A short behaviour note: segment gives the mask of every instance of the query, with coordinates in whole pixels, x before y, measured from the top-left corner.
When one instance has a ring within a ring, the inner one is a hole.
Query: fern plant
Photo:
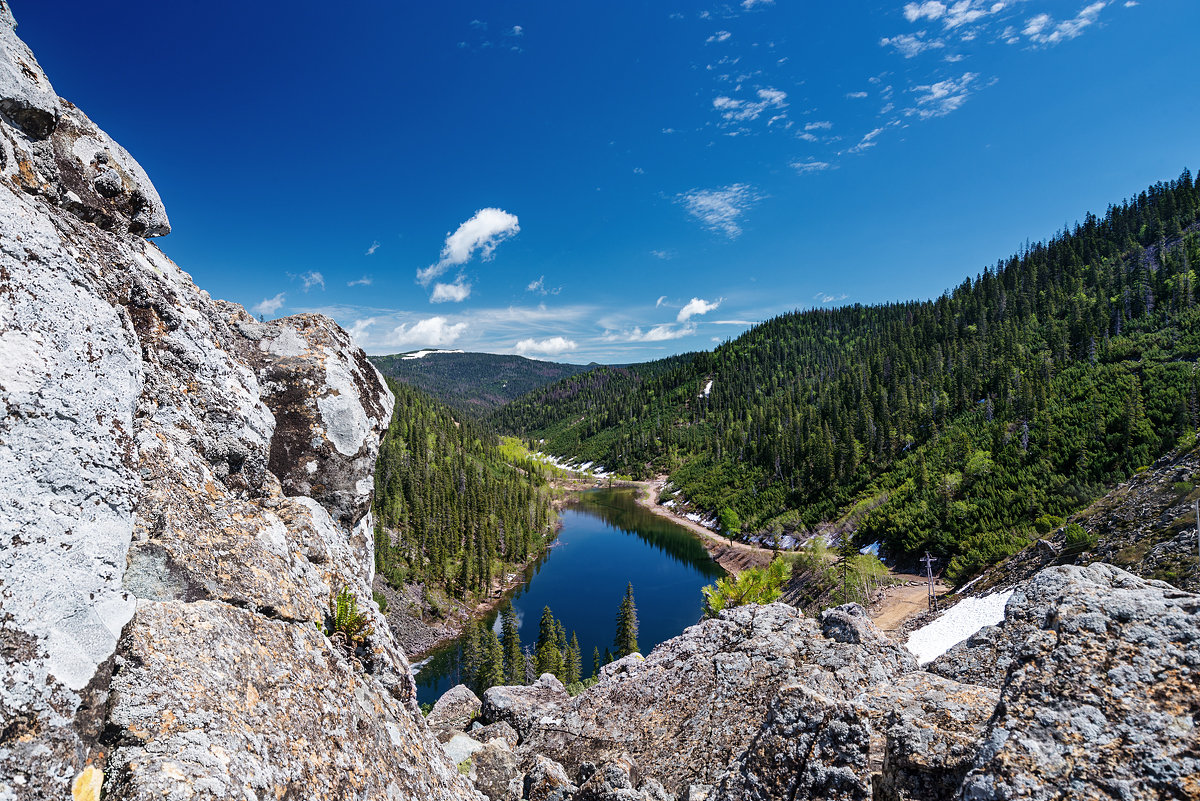
[[[373,624],[368,615],[359,611],[356,598],[347,586],[330,598],[326,634],[332,640],[339,641],[351,653],[374,632]]]

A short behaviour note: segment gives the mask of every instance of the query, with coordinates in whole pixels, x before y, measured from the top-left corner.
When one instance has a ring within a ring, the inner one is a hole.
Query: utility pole
[[[937,600],[934,585],[933,563],[938,560],[931,556],[927,551],[924,556],[920,561],[925,564],[928,583],[928,595],[929,611],[937,611]]]

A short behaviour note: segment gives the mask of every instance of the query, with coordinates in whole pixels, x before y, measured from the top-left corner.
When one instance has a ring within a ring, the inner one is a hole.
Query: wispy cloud
[[[722,43],[730,39],[732,35],[730,31],[720,30],[707,38],[706,43]]]
[[[498,208],[484,208],[459,226],[457,230],[447,236],[439,261],[428,267],[417,272],[417,279],[422,286],[426,286],[434,279],[440,276],[452,267],[464,265],[477,253],[482,261],[491,261],[499,244],[520,232],[519,221],[516,216]]]
[[[674,258],[676,254],[671,250],[651,250],[651,255],[660,260],[670,260]]]
[[[863,99],[868,97],[868,92],[864,91],[856,91],[852,92],[846,93],[846,98],[851,99]]]
[[[732,239],[736,238],[742,234],[741,221],[748,209],[763,198],[754,188],[746,184],[736,183],[719,189],[705,190],[695,189],[677,196],[676,200],[685,207],[688,213],[708,229]]]
[[[366,251],[364,255],[371,256],[375,254],[381,245],[379,241],[375,240],[372,244]]]
[[[874,129],[865,134],[861,140],[855,145],[849,148],[847,152],[853,154],[860,153],[870,148],[874,147],[878,143],[874,140],[886,129],[882,126]]]
[[[842,301],[847,299],[849,297],[847,294],[843,293],[836,295],[824,292],[819,292],[813,297],[817,302],[824,305]]]
[[[641,342],[646,343],[671,341],[695,334],[697,327],[693,324],[678,325],[668,324],[660,324],[644,330],[640,327],[622,331],[606,331],[600,339],[605,342]]]
[[[526,288],[526,291],[535,293],[543,296],[552,295],[557,295],[562,292],[562,287],[548,288],[545,285],[544,276],[540,276],[539,278],[529,283]]]
[[[433,303],[452,302],[456,303],[464,301],[471,294],[471,284],[465,282],[464,278],[460,275],[454,283],[437,283],[429,301]]]
[[[1107,0],[1099,0],[1086,6],[1073,18],[1057,22],[1048,14],[1042,13],[1030,18],[1021,32],[1033,44],[1041,46],[1052,46],[1075,38],[1082,34],[1085,29],[1095,23],[1100,13],[1108,4]]]
[[[703,315],[719,307],[724,299],[718,299],[710,302],[703,299],[693,297],[679,312],[677,316],[677,322],[683,323],[695,316]]]
[[[979,74],[967,71],[958,79],[948,79],[927,85],[915,86],[911,91],[917,95],[916,106],[905,110],[903,114],[923,120],[944,116],[962,107],[979,83]]]
[[[540,340],[532,338],[522,339],[516,343],[515,349],[518,354],[524,355],[537,354],[555,356],[576,350],[579,345],[574,341],[561,336],[555,336]]]
[[[739,123],[757,120],[766,110],[781,110],[787,107],[787,93],[767,86],[756,91],[756,100],[736,98],[722,95],[714,98],[712,105],[721,115],[722,119],[729,123]]]
[[[270,298],[266,298],[254,305],[251,309],[253,313],[264,317],[274,315],[284,304],[286,297],[285,293],[282,292]]]
[[[318,287],[323,291],[325,288],[325,281],[322,273],[315,271],[309,271],[299,276],[302,283],[303,291],[307,292],[313,287]]]
[[[912,58],[930,49],[939,49],[945,47],[945,43],[939,39],[926,39],[926,31],[920,31],[915,34],[902,34],[891,37],[885,37],[880,40],[880,45],[886,47],[892,47],[906,58]]]
[[[775,0],[742,0],[741,7],[748,10],[762,6],[770,6],[775,4]]]
[[[347,287],[364,286],[368,286],[372,285],[373,281],[372,277],[368,275],[365,275],[360,278],[347,282]]]
[[[833,169],[835,166],[828,162],[809,159],[810,160],[793,162],[791,166],[801,174],[817,172]]]
[[[368,318],[356,320],[346,329],[352,339],[361,347],[368,341],[369,337],[368,330],[375,322],[375,318]]]
[[[655,304],[655,308],[659,308],[665,304],[667,300],[667,296],[662,294],[657,300]]]

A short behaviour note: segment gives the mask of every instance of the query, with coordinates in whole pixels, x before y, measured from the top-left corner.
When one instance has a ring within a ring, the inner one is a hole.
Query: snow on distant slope
[[[421,350],[409,353],[403,354],[402,358],[405,360],[416,359],[420,359],[432,354],[460,354],[466,352],[462,350],[443,350],[433,349],[431,350]]]
[[[926,626],[913,632],[907,641],[906,648],[917,657],[921,665],[932,661],[955,645],[965,640],[986,626],[995,625],[1003,621],[1005,606],[1014,591],[1010,590],[979,598],[966,598]]]

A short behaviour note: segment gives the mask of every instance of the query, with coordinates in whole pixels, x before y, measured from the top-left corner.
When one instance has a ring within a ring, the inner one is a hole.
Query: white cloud
[[[787,94],[783,91],[768,87],[756,91],[757,100],[751,100],[721,96],[714,98],[713,103],[713,108],[720,112],[723,119],[730,123],[751,121],[756,119],[769,109],[785,109],[787,105]],[[783,114],[772,119],[772,122],[783,118]]]
[[[353,340],[361,347],[368,340],[367,329],[374,324],[376,318],[357,319],[347,330]]]
[[[254,305],[251,309],[253,313],[264,317],[274,315],[284,304],[286,296],[282,292],[271,298],[266,298]]]
[[[579,347],[575,341],[559,336],[555,336],[540,340],[532,338],[523,339],[517,342],[515,348],[517,353],[523,355],[533,354],[552,355],[558,355],[575,350]]]
[[[414,345],[439,347],[453,344],[467,329],[467,323],[463,322],[450,324],[445,317],[436,316],[415,323],[398,325],[392,332],[386,344],[398,346]]]
[[[465,282],[463,277],[459,276],[453,284],[437,283],[430,299],[431,303],[452,302],[462,302],[470,295],[471,285]]]
[[[365,255],[369,256],[374,255],[380,246],[380,241],[375,240],[365,253]]]
[[[1043,46],[1052,46],[1075,38],[1096,21],[1100,13],[1108,4],[1108,0],[1098,0],[1081,9],[1074,18],[1057,22],[1048,14],[1042,13],[1028,19],[1022,32],[1031,42]]]
[[[862,99],[868,97],[868,93],[865,91],[857,91],[853,92],[850,92],[845,95],[847,99]]]
[[[712,321],[712,324],[721,325],[744,326],[754,326],[759,324],[755,321],[741,320],[716,320]]]
[[[905,5],[904,10],[904,16],[910,22],[915,22],[921,19],[935,20],[943,16],[947,10],[947,6],[943,3],[936,0],[929,0],[926,2],[910,2]]]
[[[883,127],[877,127],[863,136],[859,143],[850,148],[847,152],[852,154],[856,153],[860,153],[878,144],[874,140],[886,129]]]
[[[697,333],[694,323],[678,326],[670,324],[661,324],[644,331],[639,326],[630,330],[617,332],[613,331],[606,331],[601,340],[605,342],[645,342],[643,343],[670,341]]]
[[[821,130],[827,130],[832,128],[832,121],[815,121],[817,122],[806,123],[804,127],[804,131]]]
[[[524,30],[523,26],[519,25],[515,25],[507,31],[505,35],[513,37],[519,37],[524,35]]]
[[[634,167],[633,169],[633,173],[638,175],[645,174],[645,170],[641,167]]]
[[[303,287],[303,291],[307,292],[311,288],[318,285],[323,291],[325,288],[325,283],[323,275],[319,272],[315,271],[309,271],[300,276]]]
[[[833,169],[833,165],[827,162],[810,159],[802,162],[798,161],[791,164],[792,167],[802,174],[817,172]]]
[[[537,293],[544,296],[549,295],[557,295],[562,291],[562,287],[550,288],[546,288],[544,280],[544,275],[526,285],[526,291]]]
[[[365,275],[360,278],[347,282],[347,287],[362,286],[371,286],[373,282],[372,276]]]
[[[519,222],[516,216],[497,208],[484,208],[459,226],[457,230],[447,236],[439,261],[427,268],[418,271],[417,276],[419,282],[423,287],[452,267],[465,264],[478,252],[482,261],[490,260],[499,244],[520,232]]]
[[[651,255],[660,260],[669,260],[675,258],[675,252],[668,250],[651,250]]]
[[[711,302],[698,298],[693,297],[679,312],[677,316],[677,322],[682,323],[687,322],[691,317],[705,314],[719,307],[723,299],[718,299]]]
[[[822,304],[828,304],[841,301],[847,299],[848,295],[844,293],[838,295],[834,295],[823,292],[818,292],[814,297],[815,300]]]
[[[916,107],[905,110],[906,116],[915,116],[922,120],[944,116],[960,108],[970,96],[973,90],[978,84],[978,73],[966,72],[958,79],[948,79],[933,84],[914,87],[911,91],[918,93]]]
[[[661,307],[667,300],[667,296],[663,295],[658,298],[655,305],[655,309]]]
[[[754,188],[746,184],[736,183],[719,189],[711,190],[694,190],[677,196],[677,202],[681,203],[691,215],[706,227],[731,239],[737,238],[742,232],[740,221],[748,209],[762,198]]]
[[[724,42],[731,38],[732,35],[730,31],[720,30],[707,38],[706,43],[711,43],[715,42],[719,43]]]
[[[912,58],[927,50],[944,48],[945,43],[938,39],[925,39],[926,31],[921,31],[914,35],[903,34],[892,37],[885,37],[880,40],[880,45],[884,47],[890,46],[906,58]]]
[[[774,5],[775,0],[743,0],[741,4],[742,8],[749,10],[759,6],[765,6]]]

